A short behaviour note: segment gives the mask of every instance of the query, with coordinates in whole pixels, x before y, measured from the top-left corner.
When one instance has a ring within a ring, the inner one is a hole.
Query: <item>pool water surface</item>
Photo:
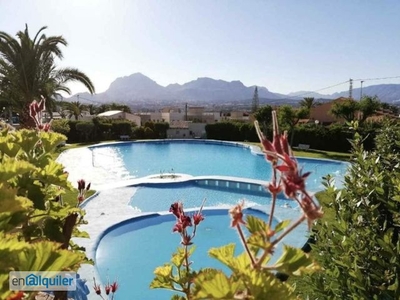
[[[266,162],[263,155],[255,154],[247,147],[237,144],[197,141],[169,141],[167,142],[135,142],[92,147],[93,164],[111,170],[115,167],[116,162],[122,164],[129,173],[130,178],[137,178],[155,174],[172,173],[182,173],[194,176],[209,175],[230,176],[269,181],[271,176],[271,169],[270,164]],[[303,172],[311,172],[307,184],[308,189],[314,191],[322,189],[321,180],[322,176],[329,174],[340,177],[346,173],[347,164],[330,160],[325,160],[298,158],[299,167],[303,167]],[[110,157],[115,157],[108,166],[104,166],[103,162]]]
[[[96,253],[96,265],[103,283],[107,281],[108,276],[111,280],[118,277],[120,288],[117,295],[118,299],[169,299],[173,295],[170,291],[158,289],[152,290],[148,288],[154,276],[153,273],[156,267],[160,266],[169,261],[172,254],[180,244],[180,235],[171,231],[176,220],[172,214],[160,216],[152,216],[128,221],[109,230],[99,242]],[[207,252],[210,248],[223,246],[233,242],[237,244],[236,254],[240,254],[243,250],[238,238],[237,232],[230,227],[230,220],[227,209],[209,210],[204,211],[205,219],[198,227],[194,242],[196,249],[191,259],[193,263],[193,268],[197,270],[203,267],[212,267],[222,269],[226,272],[230,271],[216,260],[209,257]],[[293,233],[287,242],[294,246],[301,247],[306,241],[304,228]],[[248,209],[243,212],[266,220],[267,215],[257,210]],[[276,250],[275,258],[276,260],[282,251],[282,244]],[[278,221],[274,220],[274,228]]]

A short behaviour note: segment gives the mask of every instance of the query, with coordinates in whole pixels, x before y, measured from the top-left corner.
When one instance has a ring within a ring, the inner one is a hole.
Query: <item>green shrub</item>
[[[6,299],[13,293],[9,289],[9,271],[77,271],[81,264],[87,262],[84,250],[71,242],[71,237],[88,237],[85,233],[78,231],[77,226],[85,223],[83,219],[84,212],[77,207],[78,199],[73,207],[61,201],[61,196],[65,190],[73,190],[72,186],[67,180],[68,174],[64,171],[64,167],[53,159],[52,155],[59,144],[65,140],[65,136],[56,133],[28,130],[20,130],[12,132],[3,129],[0,133],[0,299]],[[33,299],[35,293],[31,292],[29,299]]]
[[[55,119],[57,120],[53,120],[51,124],[51,129],[55,132],[65,135],[67,135],[68,134],[70,130],[70,126],[69,125],[68,120],[64,119]]]
[[[353,156],[351,165],[342,190],[335,189],[329,179],[326,183],[326,193],[331,197],[331,205],[336,217],[328,223],[322,219],[316,226],[316,243],[313,247],[312,252],[324,271],[304,278],[297,283],[303,287],[309,287],[303,296],[308,296],[312,299],[400,299],[400,244],[399,240],[400,226],[400,124],[385,124],[376,137],[376,150],[372,152],[366,152],[362,144],[361,136],[357,131],[353,143]],[[358,131],[357,123],[352,127]]]

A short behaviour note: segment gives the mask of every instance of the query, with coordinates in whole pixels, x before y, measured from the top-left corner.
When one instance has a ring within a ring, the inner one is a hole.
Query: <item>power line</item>
[[[349,80],[339,83],[326,87],[316,90],[308,92],[307,92],[303,94],[287,97],[288,98],[296,98],[305,96],[310,94],[315,93],[328,89],[341,85],[345,84],[350,82],[350,80]]]
[[[393,77],[388,77],[374,78],[354,79],[354,81],[367,81],[380,80],[391,79],[395,79],[400,78],[400,76],[391,76]]]

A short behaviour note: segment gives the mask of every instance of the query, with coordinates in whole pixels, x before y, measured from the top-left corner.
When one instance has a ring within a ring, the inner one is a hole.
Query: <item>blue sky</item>
[[[114,79],[140,71],[165,87],[169,83],[183,83],[201,77],[210,77],[229,81],[240,80],[247,86],[254,85],[265,86],[272,92],[287,93],[303,90],[313,91],[345,81],[349,79],[392,77],[400,76],[400,1],[396,0],[352,0],[322,1],[306,0],[284,0],[280,1],[242,0],[198,0],[125,0],[0,0],[0,30],[14,35],[28,24],[32,37],[41,26],[47,26],[46,35],[63,35],[70,44],[63,50],[64,58],[58,65],[79,68],[93,80],[97,93],[106,90]],[[363,86],[382,83],[400,83],[400,78],[375,81],[365,81]],[[348,89],[348,83],[321,92],[331,93]],[[84,91],[81,85],[71,85],[74,93]],[[359,81],[354,83],[355,89],[361,85]]]

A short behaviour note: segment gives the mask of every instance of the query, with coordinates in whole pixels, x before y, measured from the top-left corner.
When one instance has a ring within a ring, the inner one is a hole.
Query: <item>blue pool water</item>
[[[128,171],[131,177],[136,178],[154,174],[158,175],[163,172],[168,172],[189,174],[194,176],[207,175],[212,175],[233,176],[261,180],[270,180],[271,174],[271,167],[265,160],[263,155],[258,155],[254,154],[246,147],[234,144],[226,144],[198,141],[174,141],[170,142],[138,142],[117,144],[106,146],[97,146],[92,148],[94,164],[101,164],[104,159],[112,155],[123,164]],[[307,182],[309,190],[315,191],[322,188],[321,181],[322,176],[329,174],[339,176],[343,176],[348,164],[335,161],[299,158],[298,161],[304,172],[308,171],[312,172]]]
[[[262,155],[253,154],[248,148],[239,145],[197,141],[180,141],[164,142],[137,142],[93,147],[92,164],[113,171],[117,166],[129,174],[130,179],[169,172],[188,174],[195,176],[229,176],[268,181],[271,175],[271,168]],[[153,272],[156,267],[168,262],[173,251],[179,246],[180,238],[178,234],[172,234],[172,228],[175,222],[173,214],[141,217],[112,227],[104,234],[97,247],[95,260],[97,270],[102,282],[107,282],[108,277],[112,280],[117,277],[121,285],[117,295],[118,299],[171,299],[171,292],[163,290],[149,290],[149,285],[153,278]],[[200,184],[201,180],[195,179],[195,181],[177,184],[143,184],[138,187],[129,204],[143,212],[167,211],[173,202],[182,201],[186,209],[200,206],[205,197],[207,207],[217,206],[231,207],[244,198],[247,205],[270,204],[270,195],[261,189],[255,192],[248,183],[248,190],[242,189],[240,183],[237,189],[229,185],[207,186]],[[207,249],[212,248],[235,242],[240,253],[242,249],[235,230],[228,227],[230,222],[227,209],[206,210],[206,220],[200,225],[195,242],[197,249],[193,257],[194,268],[209,267],[223,268],[221,264],[207,256]],[[347,164],[334,161],[310,159],[297,159],[304,172],[312,172],[307,181],[308,191],[322,190],[321,178],[329,173],[339,179],[336,183],[340,187],[340,181],[347,169]],[[276,217],[282,220],[299,218],[298,205],[292,201],[279,197],[277,205]],[[304,246],[307,226],[303,224],[283,242],[298,247]],[[266,219],[266,215],[248,208],[247,212]],[[278,258],[282,248],[278,248],[273,260]],[[111,165],[106,165],[107,160]]]
[[[117,299],[170,299],[172,292],[159,289],[152,290],[148,288],[153,278],[153,272],[155,268],[169,261],[171,255],[180,244],[180,235],[171,231],[175,221],[173,214],[162,216],[154,215],[147,218],[136,219],[130,220],[121,225],[116,226],[107,232],[100,241],[96,253],[96,264],[103,283],[107,281],[107,276],[112,280],[117,277],[121,285],[117,295]],[[202,267],[210,267],[221,268],[228,272],[220,262],[208,257],[207,252],[210,248],[226,245],[233,242],[237,244],[237,255],[243,251],[238,239],[237,232],[229,227],[230,221],[227,210],[205,210],[205,219],[199,226],[195,240],[196,250],[192,256],[193,266],[196,270]],[[290,244],[294,246],[301,247],[305,242],[305,231],[291,235]],[[249,209],[244,211],[265,220],[267,216],[259,211]],[[281,246],[277,248],[275,259],[281,252]],[[274,226],[278,223],[275,219]]]
[[[271,199],[268,192],[264,192],[252,193],[239,190],[238,191],[206,188],[192,183],[184,183],[180,184],[161,184],[154,186],[140,186],[131,199],[129,204],[133,207],[143,212],[150,212],[167,211],[172,203],[178,201],[182,202],[185,208],[193,208],[200,207],[204,199],[206,199],[205,206],[210,207],[215,206],[232,207],[240,201],[244,199],[247,206],[258,205],[263,205],[270,204]],[[294,208],[298,206],[296,202],[279,197],[278,206],[288,206]]]

